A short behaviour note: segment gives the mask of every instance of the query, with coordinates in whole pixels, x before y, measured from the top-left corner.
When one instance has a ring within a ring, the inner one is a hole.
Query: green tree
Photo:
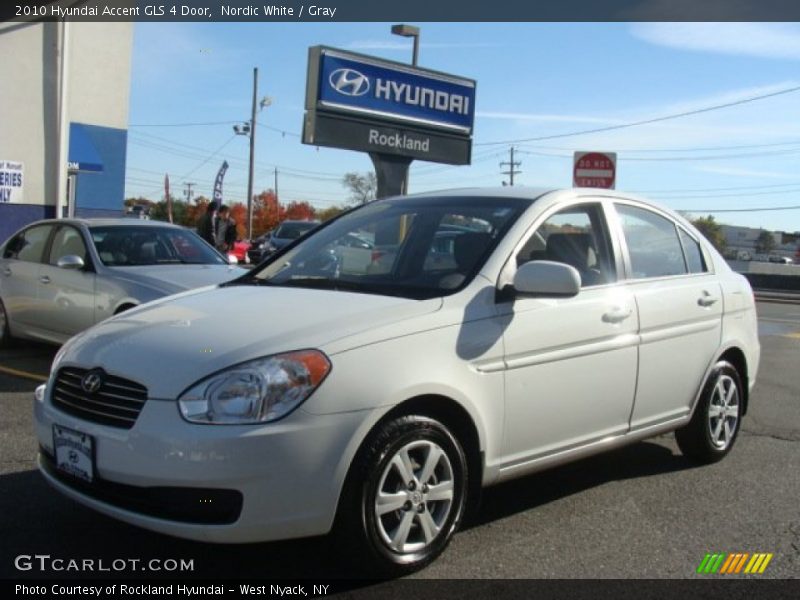
[[[322,222],[329,220],[337,216],[348,209],[342,206],[331,206],[324,209],[317,210],[316,215],[318,219]]]
[[[767,254],[771,253],[775,248],[775,240],[772,234],[768,231],[762,230],[756,240],[756,251],[760,253]]]
[[[703,234],[720,253],[724,252],[726,245],[726,240],[720,224],[716,222],[713,216],[711,215],[706,217],[702,217],[692,220],[692,224]]]
[[[375,199],[377,188],[377,180],[374,172],[368,172],[364,174],[360,174],[355,172],[348,172],[343,176],[342,184],[350,193],[350,201],[360,204],[364,204]]]

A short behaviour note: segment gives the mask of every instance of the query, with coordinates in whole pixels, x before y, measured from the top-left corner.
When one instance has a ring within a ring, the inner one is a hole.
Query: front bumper
[[[155,531],[195,540],[232,543],[275,540],[324,534],[331,528],[346,470],[348,445],[369,411],[317,416],[298,410],[279,422],[262,425],[239,426],[190,424],[180,417],[176,401],[148,400],[133,427],[126,430],[81,420],[55,409],[46,394],[44,401],[34,401],[35,427],[40,446],[40,471],[53,487],[81,503],[110,516]],[[95,445],[94,483],[87,485],[53,469],[53,424],[91,435]],[[217,511],[193,507],[193,502],[218,502]]]

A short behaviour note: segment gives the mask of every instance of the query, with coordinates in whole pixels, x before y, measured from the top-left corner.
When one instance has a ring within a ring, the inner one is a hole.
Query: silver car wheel
[[[738,387],[736,383],[730,376],[723,373],[718,378],[713,388],[708,410],[708,424],[711,442],[717,449],[722,450],[726,449],[732,441],[738,424],[740,407]]]
[[[387,464],[380,478],[374,503],[374,507],[377,529],[382,540],[392,551],[403,554],[417,552],[426,548],[434,541],[442,530],[451,511],[454,495],[454,483],[453,468],[446,452],[437,443],[427,440],[419,440],[407,444],[398,451]]]

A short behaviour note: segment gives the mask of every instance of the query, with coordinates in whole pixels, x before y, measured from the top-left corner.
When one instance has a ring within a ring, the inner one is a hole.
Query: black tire
[[[339,506],[335,534],[336,542],[344,542],[348,554],[361,575],[385,577],[404,575],[423,568],[443,552],[461,522],[466,504],[468,485],[468,469],[465,454],[458,440],[442,423],[424,416],[405,416],[381,424],[363,446],[350,469]],[[403,453],[412,469],[411,482],[401,482],[401,466]],[[380,491],[386,499],[393,497],[383,515],[378,516],[377,499]],[[452,498],[440,500],[431,498],[446,495],[448,486],[452,488]],[[390,541],[393,525],[396,548]],[[426,479],[426,466],[431,473]]]
[[[13,340],[10,333],[10,327],[8,321],[8,316],[1,298],[0,301],[0,348],[5,348],[11,346]]]
[[[677,444],[685,456],[702,463],[714,463],[725,457],[733,447],[741,426],[744,396],[740,375],[734,366],[726,361],[720,361],[713,368],[704,386],[692,419],[687,425],[675,432]]]

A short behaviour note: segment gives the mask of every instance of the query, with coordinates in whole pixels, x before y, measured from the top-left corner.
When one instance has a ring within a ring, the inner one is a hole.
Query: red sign
[[[573,187],[591,187],[609,189],[615,189],[616,165],[616,153],[586,152],[574,152]]]

